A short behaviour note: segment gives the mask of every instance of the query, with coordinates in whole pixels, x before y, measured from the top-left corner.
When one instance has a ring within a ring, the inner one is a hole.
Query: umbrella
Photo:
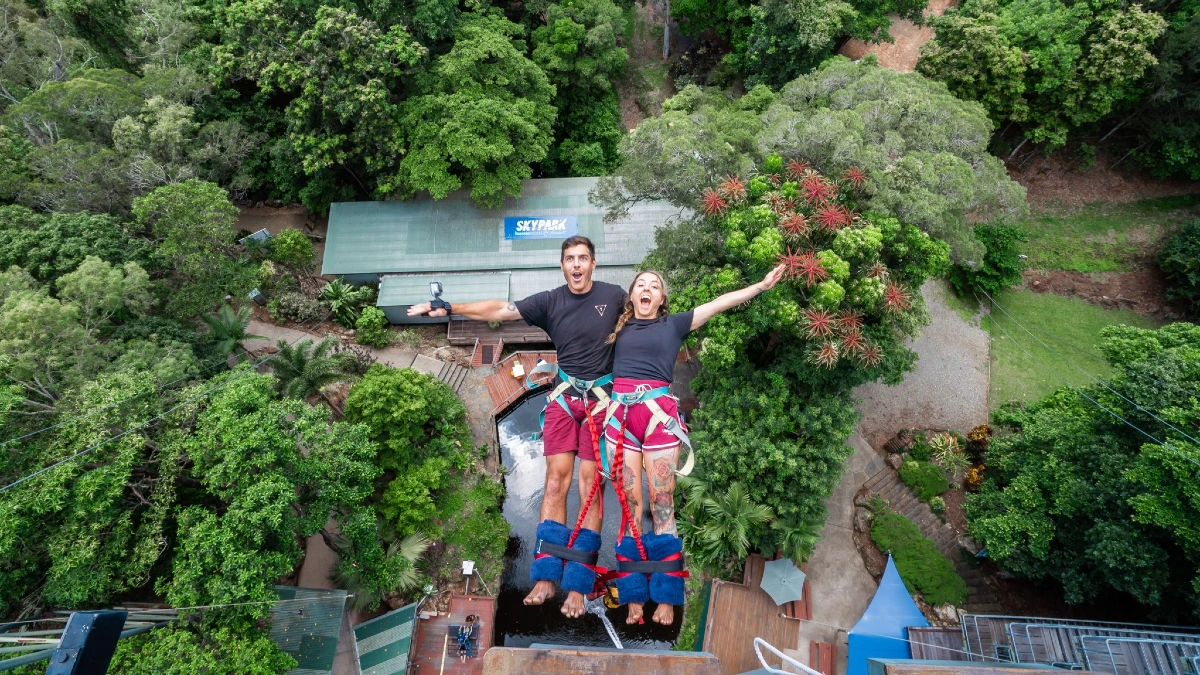
[[[765,564],[760,588],[768,594],[777,605],[802,599],[803,588],[806,574],[796,567],[792,560],[784,559],[769,561]]]

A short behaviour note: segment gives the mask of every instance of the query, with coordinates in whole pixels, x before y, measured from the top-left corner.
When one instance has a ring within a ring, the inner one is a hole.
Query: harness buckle
[[[636,386],[635,391],[639,396],[651,391],[652,387],[647,384],[643,383]]]

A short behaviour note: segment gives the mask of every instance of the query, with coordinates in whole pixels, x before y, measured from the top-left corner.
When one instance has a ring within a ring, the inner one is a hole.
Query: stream
[[[502,461],[507,473],[505,478],[506,492],[503,513],[510,526],[510,536],[497,604],[495,645],[510,647],[527,647],[534,643],[607,647],[614,647],[599,617],[588,613],[578,619],[568,619],[559,612],[567,594],[562,591],[542,606],[525,606],[522,600],[534,586],[528,576],[536,539],[535,534],[544,487],[545,465],[542,455],[542,441],[530,438],[539,428],[539,415],[545,403],[545,395],[534,395],[520,403],[498,421],[498,435]],[[625,625],[626,607],[608,611],[608,616],[626,649],[670,649],[678,634],[683,612],[677,607],[673,626],[661,626],[649,620],[655,605],[647,602],[644,625]],[[604,503],[603,544],[598,565],[610,568],[615,567],[614,547],[620,518],[620,508],[614,492],[608,486]],[[575,483],[568,499],[568,524],[572,526],[579,511],[580,496]]]

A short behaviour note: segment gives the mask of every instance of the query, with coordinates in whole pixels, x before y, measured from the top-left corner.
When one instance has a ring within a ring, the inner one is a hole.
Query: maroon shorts
[[[618,437],[620,423],[625,420],[625,449],[637,452],[662,450],[679,445],[681,440],[658,424],[647,437],[646,433],[652,420],[652,415],[647,405],[639,403],[628,408],[628,419],[625,419],[626,406],[617,406],[613,424],[609,424],[605,432],[609,448],[614,447]],[[652,380],[641,380],[625,378],[616,378],[613,387],[613,393],[632,393],[640,386],[651,389],[669,386],[668,382]],[[677,420],[684,429],[678,410],[678,401],[672,396],[661,396],[654,400],[665,414]]]
[[[580,459],[593,461],[597,460],[591,431],[585,417],[582,398],[565,395],[563,397],[571,411],[570,416],[556,400],[550,400],[545,410],[543,433],[545,456],[568,452],[577,452]],[[601,409],[592,416],[597,432],[602,435],[604,431],[605,411]],[[589,408],[593,408],[598,404],[594,396],[588,396]]]

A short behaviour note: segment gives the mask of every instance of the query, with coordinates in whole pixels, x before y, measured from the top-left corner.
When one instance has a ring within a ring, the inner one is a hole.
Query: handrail
[[[784,661],[808,675],[822,675],[821,673],[797,661],[793,658],[785,654],[761,638],[755,637],[753,642],[755,651],[760,663],[768,673],[783,675],[789,675],[787,671],[781,670],[768,665],[761,651],[761,647],[765,647]]]

